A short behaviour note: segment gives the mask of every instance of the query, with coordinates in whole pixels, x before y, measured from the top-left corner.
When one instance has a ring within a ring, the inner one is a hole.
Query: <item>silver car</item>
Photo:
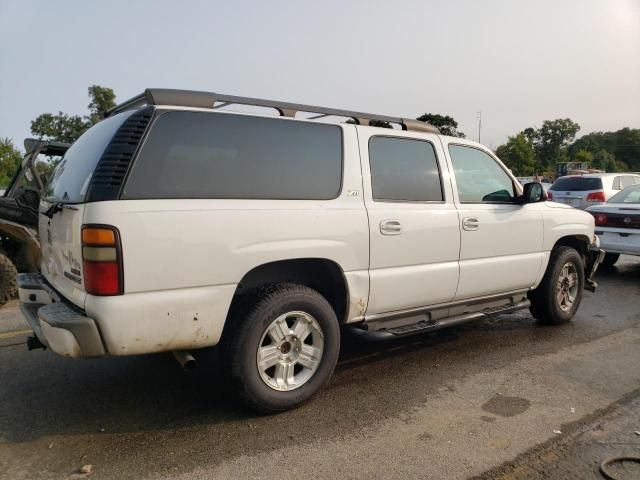
[[[625,188],[636,184],[640,184],[640,175],[629,173],[600,173],[596,174],[574,175],[559,177],[551,187],[548,193],[549,199],[557,202],[566,204],[581,209],[585,209],[592,206],[603,204],[614,195]]]

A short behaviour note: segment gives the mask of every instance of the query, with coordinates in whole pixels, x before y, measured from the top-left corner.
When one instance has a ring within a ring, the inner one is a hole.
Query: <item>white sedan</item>
[[[588,208],[587,211],[595,217],[596,233],[600,240],[601,247],[606,253],[604,258],[603,265],[610,266],[614,265],[621,254],[635,255],[640,256],[640,184],[626,188],[609,199],[606,203]]]

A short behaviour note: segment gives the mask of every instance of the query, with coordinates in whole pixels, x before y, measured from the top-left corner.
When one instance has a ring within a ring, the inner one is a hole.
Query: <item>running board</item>
[[[528,299],[514,304],[504,306],[488,308],[482,311],[473,313],[468,313],[438,320],[429,322],[424,320],[415,323],[387,328],[384,327],[384,323],[380,324],[374,331],[385,332],[397,336],[404,336],[437,330],[474,321],[486,319],[495,315],[509,313],[518,310],[528,308],[531,304]]]

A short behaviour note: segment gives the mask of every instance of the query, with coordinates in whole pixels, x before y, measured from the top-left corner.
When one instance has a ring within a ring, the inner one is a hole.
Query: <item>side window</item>
[[[622,185],[621,178],[623,177],[617,176],[615,178],[614,176],[612,188],[615,190],[620,190],[623,188]]]
[[[376,136],[371,138],[369,142],[369,152],[372,182],[373,199],[381,201],[403,201],[410,202],[443,201],[443,194],[439,170],[434,148],[430,142],[426,141],[393,137]]]
[[[623,176],[622,179],[622,187],[623,189],[629,186],[634,185],[634,177],[630,176]]]
[[[298,199],[329,200],[337,197],[341,189],[342,177],[342,130],[336,125],[290,121],[280,119],[218,113],[173,111],[162,114],[156,121],[141,152],[133,165],[122,195],[124,199],[209,198],[266,199]]]
[[[449,145],[449,151],[452,162],[458,190],[459,198],[462,203],[513,203],[515,196],[513,183],[511,178],[490,155],[479,149],[461,145]]]

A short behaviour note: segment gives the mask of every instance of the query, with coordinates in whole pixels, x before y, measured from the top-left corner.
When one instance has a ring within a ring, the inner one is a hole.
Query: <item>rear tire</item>
[[[602,262],[603,267],[611,267],[615,265],[615,264],[618,260],[620,256],[620,254],[614,253],[606,253]]]
[[[533,316],[542,324],[557,325],[569,322],[577,311],[581,302],[585,282],[584,263],[582,257],[574,248],[562,246],[553,250],[543,279],[539,286],[529,294],[531,305],[530,310]]]
[[[17,297],[17,286],[16,284],[17,270],[11,259],[4,254],[0,253],[0,306],[4,305],[8,301]]]
[[[324,297],[310,287],[294,284],[279,284],[270,286],[255,297],[246,309],[237,309],[237,313],[231,315],[229,336],[227,342],[227,358],[229,375],[241,400],[251,408],[266,413],[276,413],[294,408],[307,401],[328,383],[337,362],[340,344],[340,329],[334,310]]]

